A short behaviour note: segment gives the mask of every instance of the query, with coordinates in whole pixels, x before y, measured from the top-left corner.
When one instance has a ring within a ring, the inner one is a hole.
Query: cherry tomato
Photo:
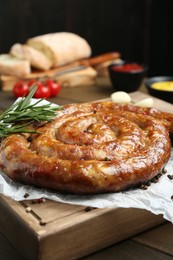
[[[33,97],[36,98],[49,98],[51,94],[51,93],[50,89],[41,82],[40,82],[35,85],[37,85],[37,89]]]
[[[19,81],[18,83],[17,81],[13,87],[13,92],[16,97],[20,97],[27,96],[29,92],[29,88],[26,82],[23,81]]]
[[[58,95],[60,91],[61,87],[60,86],[56,81],[51,79],[47,79],[45,82],[45,85],[49,88],[51,93],[51,97],[54,97]]]
[[[36,98],[46,98],[53,97],[57,96],[60,91],[61,87],[60,86],[55,80],[51,79],[43,80],[32,79],[27,82],[21,81],[18,82],[14,85],[13,90],[14,94],[16,97],[27,96],[30,90],[30,89],[33,85],[37,86],[37,89],[33,97]]]
[[[27,84],[28,84],[29,88],[30,87],[35,83],[38,81],[36,79],[32,79],[30,80],[29,80]]]

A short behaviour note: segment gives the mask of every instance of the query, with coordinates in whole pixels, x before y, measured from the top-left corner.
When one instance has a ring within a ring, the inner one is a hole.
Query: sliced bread
[[[20,44],[21,43],[16,43],[11,47],[10,52],[11,55],[20,59],[25,59],[29,61],[32,67],[38,69],[42,70],[46,70],[50,69],[53,64],[52,63],[43,53],[29,46]]]
[[[5,75],[10,75],[20,77],[24,77],[29,74],[31,73],[30,61],[26,60],[19,59],[8,54],[1,54],[0,57],[0,74]]]

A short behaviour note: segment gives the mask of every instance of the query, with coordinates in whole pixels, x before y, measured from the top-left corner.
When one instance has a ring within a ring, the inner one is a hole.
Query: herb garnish
[[[35,121],[39,122],[42,121],[51,121],[56,115],[56,111],[61,109],[61,106],[52,106],[51,103],[43,104],[38,104],[44,99],[40,99],[36,102],[32,104],[31,105],[31,100],[37,88],[37,86],[33,86],[35,87],[32,87],[28,95],[29,96],[23,97],[4,112],[0,116],[0,137],[5,137],[9,135],[9,134],[22,132],[24,133],[28,133],[32,132],[36,133],[36,131],[34,130],[29,129],[25,128],[26,126]]]

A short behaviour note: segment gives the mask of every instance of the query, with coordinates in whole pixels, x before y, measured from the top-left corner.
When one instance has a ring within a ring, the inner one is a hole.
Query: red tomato
[[[35,85],[37,85],[37,89],[33,97],[36,98],[49,98],[51,94],[51,93],[50,89],[41,82],[40,82]]]
[[[35,83],[38,81],[36,79],[32,79],[30,80],[29,80],[27,84],[28,84],[29,88],[30,87]]]
[[[16,97],[20,97],[27,96],[29,92],[29,88],[26,82],[22,81],[20,81],[16,83],[15,84],[13,87],[13,92]]]
[[[47,79],[45,82],[46,86],[50,89],[51,95],[51,97],[54,97],[58,95],[60,91],[61,87],[60,86],[56,81],[51,79]]]

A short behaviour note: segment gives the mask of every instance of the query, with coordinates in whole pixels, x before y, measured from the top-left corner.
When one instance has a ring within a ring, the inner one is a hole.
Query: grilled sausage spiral
[[[37,129],[41,134],[13,134],[2,140],[0,152],[0,168],[4,172],[11,178],[27,184],[31,184],[35,186],[53,189],[57,191],[81,194],[92,194],[110,192],[116,192],[148,181],[160,172],[169,159],[171,148],[169,134],[173,129],[173,116],[167,113],[163,113],[155,109],[149,109],[139,108],[132,105],[120,105],[110,102],[98,102],[94,103],[78,104],[65,105],[62,111],[57,112],[57,117],[51,122],[45,124]]]

